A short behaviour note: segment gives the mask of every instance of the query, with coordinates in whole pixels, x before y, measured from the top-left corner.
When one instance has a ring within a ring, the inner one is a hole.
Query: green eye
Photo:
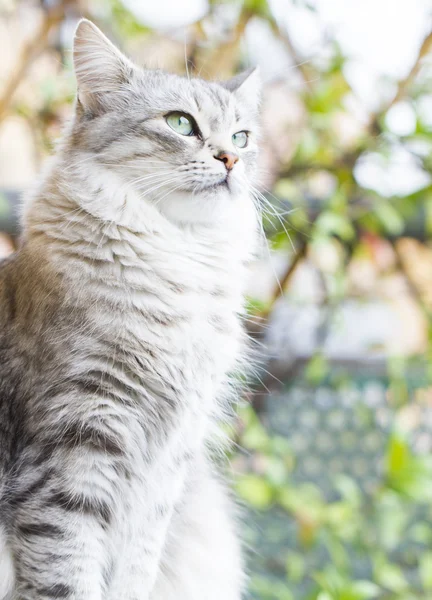
[[[234,145],[240,148],[243,148],[247,146],[248,142],[248,133],[245,131],[241,131],[236,133],[232,136],[232,140]]]
[[[177,112],[172,112],[166,116],[166,120],[169,126],[176,132],[180,134],[185,136],[189,136],[194,135],[195,128],[193,119],[188,115],[183,113]]]

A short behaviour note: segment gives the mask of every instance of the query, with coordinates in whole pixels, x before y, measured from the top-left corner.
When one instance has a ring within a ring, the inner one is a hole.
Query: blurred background
[[[225,78],[242,69],[259,64],[264,82],[262,149],[259,182],[267,240],[255,265],[248,292],[249,331],[262,357],[254,384],[240,407],[234,429],[236,449],[230,457],[238,494],[244,506],[243,526],[247,543],[251,598],[266,600],[432,600],[432,0],[256,0],[216,2],[209,0],[0,0],[0,255],[7,256],[18,242],[19,197],[34,181],[70,113],[74,90],[70,48],[74,28],[80,15],[93,19],[136,62],[211,79]]]

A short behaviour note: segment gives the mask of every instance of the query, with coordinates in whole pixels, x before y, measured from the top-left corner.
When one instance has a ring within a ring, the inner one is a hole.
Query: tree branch
[[[419,51],[416,59],[410,71],[406,77],[398,82],[396,93],[389,103],[384,108],[372,115],[371,119],[368,126],[368,130],[372,133],[376,132],[380,133],[382,129],[380,123],[381,120],[394,105],[405,97],[411,85],[415,79],[421,67],[423,59],[427,56],[432,49],[432,30],[424,39]]]
[[[275,20],[273,18],[269,18],[269,23],[274,34],[283,44],[294,62],[294,66],[300,75],[306,88],[309,93],[313,93],[313,88],[309,70],[305,62],[300,59],[289,35],[286,30],[282,31]]]
[[[293,276],[298,266],[306,256],[307,248],[307,241],[302,241],[299,248],[293,258],[293,259],[288,265],[282,277],[278,282],[274,289],[271,299],[267,308],[259,314],[260,319],[267,319],[271,313],[276,302],[283,294],[283,293]]]
[[[29,66],[40,54],[46,47],[48,43],[48,38],[51,30],[63,20],[65,12],[65,6],[67,2],[62,2],[59,4],[49,9],[45,14],[41,25],[33,37],[25,44],[17,61],[11,72],[11,76],[7,82],[0,98],[0,120],[4,117],[9,107],[14,94],[16,90],[26,73]]]
[[[209,56],[204,56],[202,61],[206,68],[205,70],[206,76],[210,79],[221,79],[229,77],[233,74],[237,65],[238,57],[238,50],[247,26],[250,20],[255,14],[245,6],[241,11],[237,22],[232,32],[231,36],[227,41],[211,51]],[[197,71],[201,72],[202,66]]]
[[[312,163],[292,164],[280,175],[283,177],[291,177],[303,172],[321,170],[323,169],[334,172],[341,168],[352,169],[363,152],[373,149],[378,137],[383,131],[381,120],[394,105],[405,97],[412,83],[420,70],[423,59],[432,51],[432,30],[425,38],[421,46],[414,64],[407,76],[398,82],[396,94],[384,108],[377,112],[371,115],[363,137],[358,146],[352,150],[341,155],[331,164],[316,164]]]

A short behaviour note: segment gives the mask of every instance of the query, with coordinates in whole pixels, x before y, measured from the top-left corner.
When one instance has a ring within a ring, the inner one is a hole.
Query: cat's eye
[[[234,134],[233,133],[232,140],[234,145],[240,148],[243,148],[247,146],[249,140],[247,131],[241,131]]]
[[[191,136],[196,134],[196,127],[195,122],[191,116],[187,114],[179,112],[173,112],[168,114],[165,118],[167,123],[175,132],[185,136]]]

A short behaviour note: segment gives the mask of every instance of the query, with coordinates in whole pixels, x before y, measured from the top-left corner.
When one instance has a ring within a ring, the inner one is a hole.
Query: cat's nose
[[[238,162],[239,158],[240,157],[236,154],[231,152],[226,152],[222,151],[213,157],[216,159],[222,161],[225,165],[226,169],[229,171],[233,169],[235,164]]]

